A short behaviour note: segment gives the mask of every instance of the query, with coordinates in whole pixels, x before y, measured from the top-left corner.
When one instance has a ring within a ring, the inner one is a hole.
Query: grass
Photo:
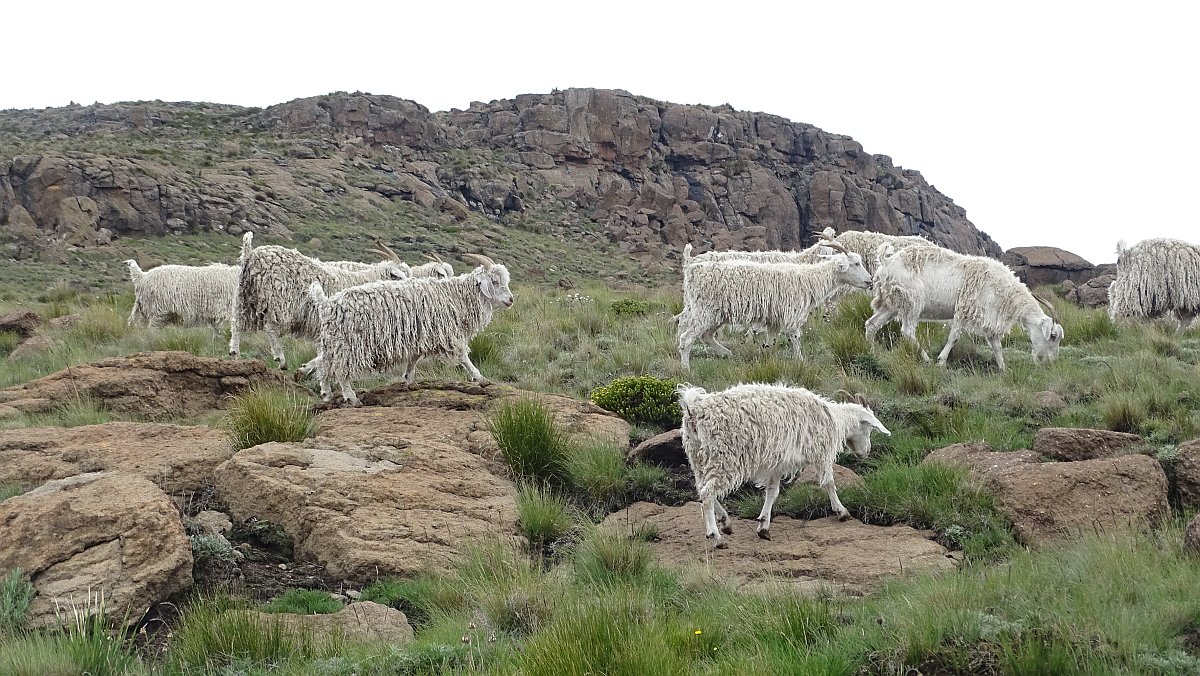
[[[270,442],[292,442],[301,441],[316,433],[316,423],[310,399],[294,391],[267,387],[253,387],[234,399],[229,408],[225,424],[229,431],[233,448],[239,450]]]
[[[23,569],[13,568],[8,571],[0,581],[0,635],[13,633],[24,627],[28,609],[35,594],[32,584],[25,578]]]
[[[501,457],[515,478],[519,480],[558,484],[566,477],[569,440],[559,428],[548,410],[536,400],[527,399],[505,403],[489,420],[489,429],[498,444]]]
[[[574,444],[566,463],[567,474],[570,483],[596,514],[605,514],[625,498],[629,481],[629,470],[625,464],[624,451],[607,442],[583,441]]]
[[[0,483],[0,502],[19,495],[25,492],[25,491],[19,483]]]
[[[535,552],[549,552],[555,543],[572,531],[576,521],[572,506],[548,487],[536,484],[524,484],[519,489],[516,497],[519,533],[525,537]]]
[[[291,589],[262,607],[263,611],[269,613],[289,613],[302,615],[335,613],[343,608],[342,602],[336,599],[326,592],[318,590],[302,589]]]

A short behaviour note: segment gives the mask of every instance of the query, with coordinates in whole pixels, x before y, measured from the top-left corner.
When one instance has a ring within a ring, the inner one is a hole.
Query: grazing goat
[[[871,343],[880,329],[893,318],[900,320],[902,334],[920,350],[915,330],[919,322],[950,322],[949,338],[938,357],[938,364],[945,366],[951,349],[964,331],[984,338],[992,348],[998,370],[1006,369],[1000,339],[1017,323],[1029,334],[1034,361],[1054,361],[1064,336],[1063,327],[1056,321],[1051,304],[1033,295],[1007,266],[993,259],[960,254],[940,247],[912,247],[895,252],[886,244],[880,253],[881,264],[875,276],[875,295],[872,301],[873,314],[865,323],[866,336]],[[1038,303],[1045,305],[1052,314],[1047,316]],[[928,354],[921,350],[922,359],[929,361]]]
[[[308,286],[316,280],[332,293],[357,285],[387,279],[407,279],[409,275],[408,265],[391,260],[387,260],[354,270],[335,267],[281,246],[252,247],[252,232],[244,236],[239,264],[240,272],[237,293],[235,297],[229,351],[231,356],[238,356],[240,349],[240,335],[241,331],[262,330],[266,332],[271,353],[281,369],[287,366],[280,336],[284,333],[315,338],[319,332],[319,320],[309,299]]]
[[[1125,248],[1122,241],[1118,246],[1117,278],[1109,287],[1109,315],[1114,321],[1122,317],[1140,318],[1175,317],[1178,321],[1178,332],[1184,332],[1200,312],[1200,247],[1181,240],[1169,238],[1146,239],[1130,248]]]
[[[134,289],[134,304],[128,320],[130,326],[140,321],[153,328],[164,322],[176,322],[186,325],[207,325],[211,327],[215,338],[219,336],[221,327],[229,323],[235,294],[237,290],[239,267],[215,263],[205,266],[162,265],[144,272],[134,259],[125,260]]]
[[[344,401],[359,406],[359,401],[352,387],[352,380],[363,374],[398,365],[405,366],[405,382],[414,383],[417,364],[424,356],[458,360],[476,382],[488,382],[469,358],[469,341],[489,324],[496,309],[511,307],[514,297],[509,287],[510,278],[506,267],[485,256],[467,255],[482,265],[471,272],[445,280],[431,279],[412,279],[401,282],[379,282],[353,287],[327,297],[320,282],[312,282],[309,291],[313,306],[318,309],[320,320],[319,355],[305,367],[317,377],[326,401],[331,397],[330,383],[338,382]]]
[[[719,500],[748,481],[766,489],[757,532],[760,538],[770,539],[771,512],[783,481],[809,465],[815,466],[820,486],[826,491],[833,511],[844,521],[850,516],[838,497],[833,475],[834,460],[844,446],[861,458],[870,454],[872,430],[891,435],[858,394],[854,403],[835,403],[806,389],[766,384],[741,384],[711,395],[703,389],[685,384],[678,387],[682,418],[682,440],[702,505],[706,537],[714,539],[717,549],[726,547],[721,533],[732,534],[728,514]]]
[[[865,266],[872,275],[876,272],[879,262],[877,253],[882,245],[891,245],[893,252],[910,247],[933,247],[938,246],[921,236],[903,236],[891,235],[870,231],[845,231],[834,237],[832,228],[827,228],[822,232],[818,232],[818,247],[825,246],[831,241],[835,241],[842,245],[846,250],[859,254],[863,258]],[[820,253],[830,253],[826,250],[820,250]]]
[[[705,339],[724,357],[731,352],[716,340],[716,333],[724,325],[760,326],[774,332],[787,331],[795,355],[800,356],[800,339],[804,324],[812,310],[818,307],[843,284],[870,290],[872,277],[864,268],[860,255],[852,253],[839,253],[824,257],[822,262],[810,265],[740,261],[691,263],[689,244],[684,248],[683,285],[684,309],[678,316],[678,346],[681,363],[685,369],[689,367],[691,347],[697,339]]]

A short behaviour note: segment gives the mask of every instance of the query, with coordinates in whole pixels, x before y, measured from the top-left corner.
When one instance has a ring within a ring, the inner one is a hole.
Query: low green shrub
[[[644,375],[619,378],[615,379],[608,385],[599,387],[592,391],[590,397],[592,402],[605,409],[616,413],[630,422],[655,425],[665,428],[677,426],[682,417],[675,390],[677,385],[675,381],[660,379],[654,376]]]
[[[655,308],[652,302],[627,298],[623,298],[612,302],[610,307],[614,315],[623,316],[643,316],[648,314]]]
[[[306,615],[335,613],[342,609],[343,604],[328,593],[320,590],[302,589],[291,589],[262,607],[263,611],[269,613],[288,613]]]

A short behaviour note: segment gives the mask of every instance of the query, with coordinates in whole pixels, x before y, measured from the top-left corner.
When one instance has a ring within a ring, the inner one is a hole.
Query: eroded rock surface
[[[170,495],[186,495],[210,483],[213,470],[232,455],[228,434],[221,430],[205,427],[188,427],[155,423],[114,422],[73,428],[29,428],[0,431],[0,483],[10,482],[25,485],[38,485],[48,480],[61,479],[84,473],[111,470],[140,476],[150,480]]]
[[[99,361],[69,368],[24,384],[0,390],[0,402],[27,413],[50,411],[57,403],[80,397],[91,397],[108,410],[151,420],[180,419],[227,407],[229,395],[234,395],[253,385],[270,385],[304,391],[279,372],[256,360],[237,360],[202,357],[178,351],[140,353],[128,356],[107,358]]]
[[[336,632],[347,639],[374,642],[384,642],[395,645],[409,642],[413,639],[414,633],[404,613],[388,606],[368,601],[350,603],[337,613],[305,615],[285,613],[254,613],[259,621],[265,624],[277,622],[288,628],[320,635]]]
[[[374,578],[380,575],[410,575],[425,569],[451,567],[464,545],[487,538],[516,540],[515,489],[495,457],[497,450],[486,424],[487,416],[506,400],[534,395],[507,387],[452,384],[409,388],[401,384],[362,394],[363,408],[327,410],[318,416],[319,436],[298,444],[266,444],[237,453],[216,471],[217,492],[237,521],[253,517],[278,522],[294,539],[297,556],[322,562],[331,574],[351,578]],[[558,423],[573,433],[616,441],[628,439],[628,424],[588,403],[548,394],[538,398],[552,411]]]
[[[676,567],[711,566],[716,573],[744,582],[753,582],[779,578],[805,591],[815,592],[826,588],[856,594],[870,590],[886,579],[921,571],[949,570],[956,566],[958,557],[930,538],[932,534],[904,526],[873,526],[854,521],[840,522],[834,517],[805,521],[775,516],[771,521],[771,540],[762,540],[755,535],[756,520],[734,519],[727,549],[715,550],[705,536],[700,504],[693,501],[681,507],[667,507],[650,503],[640,502],[607,517],[600,527],[633,534],[643,523],[655,526],[660,540],[649,544],[657,561]]]
[[[83,612],[95,612],[101,594],[109,621],[136,623],[148,608],[191,586],[192,551],[176,507],[162,490],[143,477],[116,472],[100,472],[48,482],[32,491],[0,502],[0,571],[18,567],[29,575],[37,592],[28,616],[33,627],[55,624],[57,607],[69,618],[72,606]]]
[[[1042,428],[1036,432],[1032,450],[1036,453],[1061,461],[1073,461],[1088,460],[1112,457],[1143,444],[1143,440],[1139,435],[1112,431],[1081,428]]]

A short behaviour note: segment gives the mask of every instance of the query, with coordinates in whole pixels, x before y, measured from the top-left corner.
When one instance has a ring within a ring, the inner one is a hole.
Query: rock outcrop
[[[855,521],[839,522],[835,516],[806,522],[778,516],[772,518],[770,541],[755,537],[756,521],[734,518],[728,549],[715,550],[705,536],[699,503],[694,502],[678,507],[666,507],[652,503],[640,502],[609,516],[600,526],[621,533],[632,533],[645,524],[655,527],[659,539],[649,544],[657,561],[677,567],[710,566],[718,573],[744,583],[779,578],[806,592],[815,593],[825,590],[856,594],[870,590],[885,580],[907,573],[953,569],[956,565],[957,557],[931,539],[932,534],[903,526],[872,526]]]
[[[1016,247],[1008,250],[1000,257],[1001,261],[1013,269],[1021,280],[1031,288],[1070,281],[1075,284],[1082,284],[1095,276],[1095,266],[1077,255],[1059,248],[1046,246]]]
[[[1143,439],[1138,435],[1113,431],[1078,428],[1042,428],[1036,432],[1032,450],[1036,453],[1061,461],[1071,461],[1090,460],[1113,457],[1123,452],[1127,453],[1144,443]]]
[[[62,402],[81,397],[94,399],[108,410],[149,420],[182,419],[227,407],[229,397],[253,385],[270,385],[304,391],[283,374],[256,360],[235,360],[200,357],[184,352],[148,352],[120,357],[114,357],[70,368],[24,384],[0,390],[0,403],[26,413],[46,412]]]
[[[48,482],[32,491],[0,502],[0,571],[19,567],[30,577],[37,593],[28,615],[33,626],[55,625],[57,608],[69,618],[73,608],[87,615],[99,611],[101,599],[109,622],[135,624],[150,607],[191,586],[191,546],[175,506],[161,489],[142,477],[116,472],[99,472]]]
[[[1028,544],[1046,543],[1065,535],[1096,531],[1113,532],[1152,526],[1168,513],[1167,478],[1160,464],[1153,458],[1143,455],[1131,455],[1073,462],[1037,462],[1037,454],[1031,451],[994,452],[985,442],[960,444],[933,452],[924,461],[964,465],[995,496],[997,506],[1012,522],[1019,539]]]
[[[1108,302],[1108,289],[1116,279],[1116,274],[1110,273],[1095,276],[1066,293],[1066,299],[1082,307],[1095,308],[1106,306]]]
[[[154,483],[169,494],[185,496],[210,484],[213,471],[233,454],[228,434],[221,430],[205,427],[190,427],[153,423],[115,422],[70,428],[29,428],[0,431],[0,483],[14,483],[25,486],[35,486],[51,480],[65,479],[80,474],[102,471],[113,471],[140,476]]]
[[[516,541],[515,489],[495,459],[497,450],[486,423],[487,416],[506,400],[535,395],[500,386],[449,385],[410,388],[398,385],[362,394],[364,408],[327,410],[318,417],[319,436],[296,444],[269,443],[237,453],[215,473],[217,494],[228,505],[235,521],[255,517],[279,523],[293,539],[297,557],[321,562],[332,575],[355,579],[373,579],[380,575],[412,575],[423,570],[451,567],[466,544],[487,538]],[[564,428],[573,433],[627,443],[629,424],[590,404],[552,395],[538,396]]]
[[[349,603],[337,613],[303,615],[284,613],[265,613],[250,611],[229,611],[234,612],[251,612],[259,623],[266,625],[277,623],[292,630],[319,635],[339,634],[346,639],[368,642],[385,642],[392,645],[397,645],[410,642],[415,635],[404,613],[388,606],[368,601]]]
[[[432,113],[420,104],[397,97],[343,92],[291,101],[259,111],[228,106],[156,102],[0,112],[0,120],[25,150],[0,160],[0,232],[9,256],[64,262],[71,248],[109,246],[124,236],[259,230],[287,236],[289,218],[322,215],[331,200],[371,194],[357,207],[383,221],[388,200],[409,201],[424,214],[458,222],[474,215],[504,224],[535,214],[538,227],[574,241],[613,241],[622,251],[650,262],[676,258],[683,243],[691,241],[699,248],[799,248],[811,242],[811,231],[828,227],[921,235],[962,252],[1000,255],[999,247],[970,223],[963,208],[931,186],[918,171],[896,167],[888,156],[868,153],[854,139],[772,115],[716,106],[671,104],[617,90],[571,89],[470,105],[469,109]],[[196,138],[195,128],[205,128],[205,139]]]
[[[1184,508],[1200,508],[1200,438],[1180,445],[1177,450],[1177,457],[1175,465],[1175,478],[1180,502]]]

